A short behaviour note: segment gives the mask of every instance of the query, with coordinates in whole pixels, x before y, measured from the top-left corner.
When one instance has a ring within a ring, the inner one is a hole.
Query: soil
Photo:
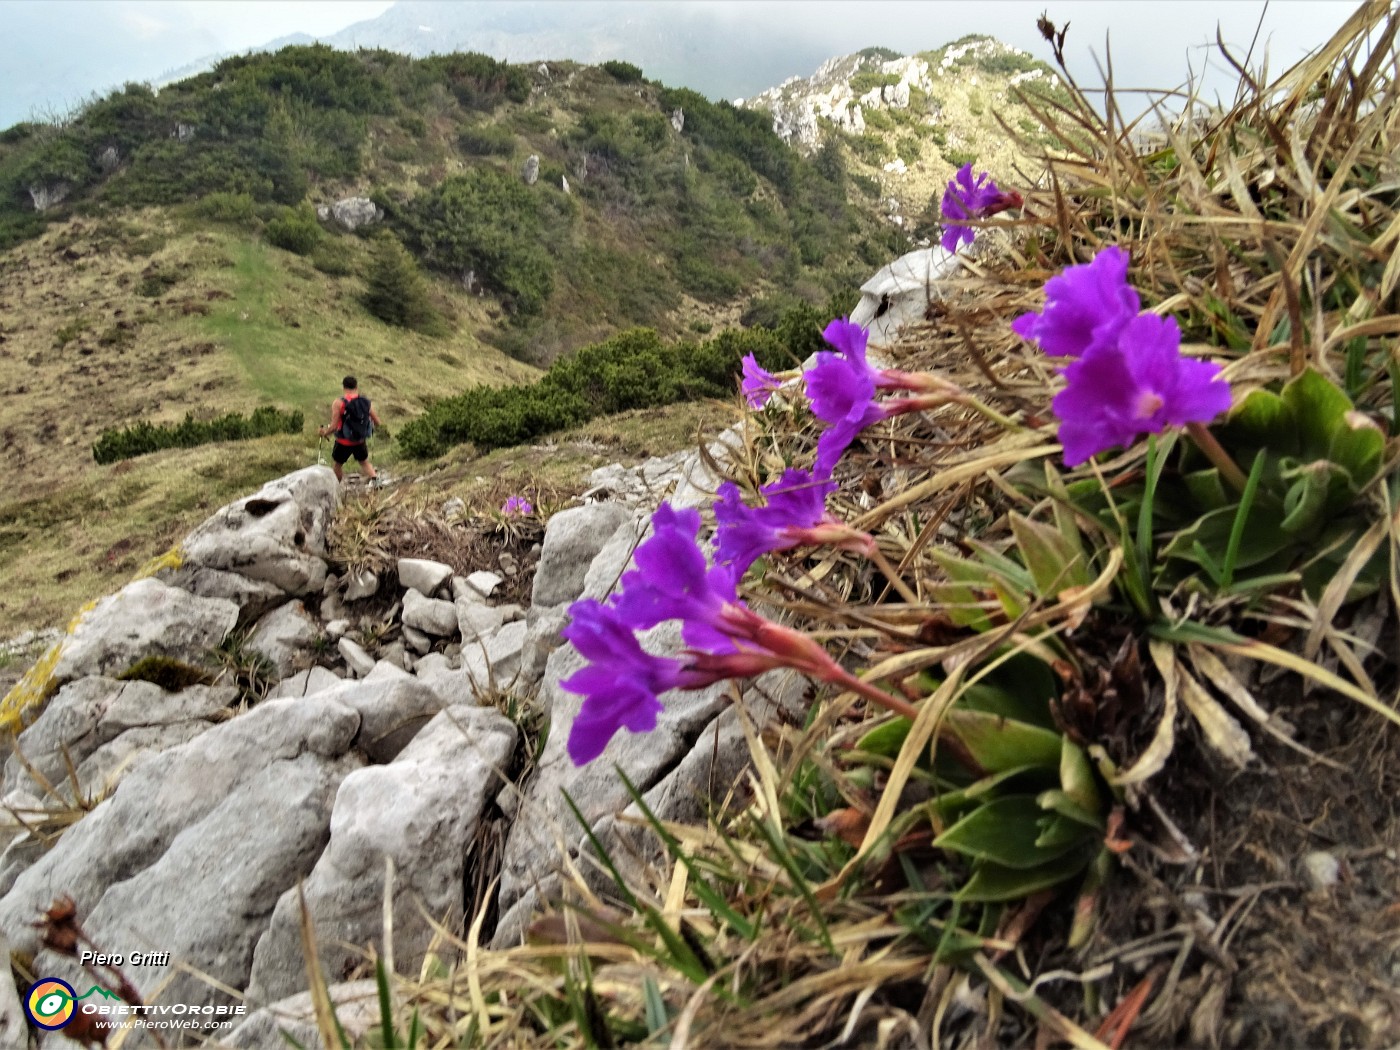
[[[1199,853],[1189,864],[1166,864],[1138,843],[1124,858],[1124,873],[1108,893],[1110,909],[1089,966],[1112,963],[1123,995],[1149,974],[1155,978],[1147,1004],[1125,1047],[1266,1048],[1390,1050],[1400,1044],[1400,730],[1335,695],[1318,695],[1287,706],[1301,742],[1338,767],[1312,761],[1281,745],[1256,743],[1262,762],[1227,778],[1193,741],[1178,739],[1178,755],[1153,785],[1168,816]],[[1310,854],[1325,854],[1336,860],[1336,882],[1327,886],[1310,876],[1303,861]]]

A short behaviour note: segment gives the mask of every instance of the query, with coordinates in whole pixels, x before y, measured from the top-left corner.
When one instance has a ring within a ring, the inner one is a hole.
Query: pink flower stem
[[[1190,422],[1184,427],[1194,443],[1219,471],[1223,479],[1238,492],[1243,492],[1247,485],[1247,477],[1206,426],[1199,422]]]

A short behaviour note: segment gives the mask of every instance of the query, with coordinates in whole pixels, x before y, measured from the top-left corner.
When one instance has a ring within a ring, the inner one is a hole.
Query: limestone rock
[[[483,570],[471,572],[466,578],[467,585],[484,599],[489,599],[504,581],[498,574]]]
[[[293,672],[299,659],[306,659],[306,652],[321,634],[319,623],[309,615],[301,601],[291,601],[261,617],[248,640],[247,647],[266,658],[276,669],[279,677],[285,677]]]
[[[390,683],[411,677],[403,667],[387,659],[378,659],[372,669],[364,677],[363,682],[386,682]]]
[[[325,466],[308,467],[268,483],[256,494],[227,505],[193,531],[181,547],[185,564],[235,572],[249,578],[273,583],[287,593],[299,596],[319,591],[326,577],[326,534],[338,497],[338,487],[333,473]]]
[[[502,626],[505,617],[498,608],[468,600],[462,600],[455,604],[458,626],[464,643],[470,643],[485,638]]]
[[[35,211],[42,213],[54,207],[66,199],[71,191],[71,184],[63,181],[31,184],[27,188]]]
[[[77,777],[84,793],[91,798],[110,792],[135,766],[138,761],[184,743],[213,727],[214,721],[191,720],[164,725],[145,726],[131,729],[98,748],[77,767]]]
[[[386,855],[394,860],[394,953],[397,964],[408,972],[417,972],[434,933],[424,913],[454,929],[463,923],[465,844],[471,840],[486,802],[494,794],[515,745],[516,728],[494,709],[458,706],[441,712],[391,764],[363,769],[346,777],[335,800],[329,844],[305,885],[305,898],[317,933],[323,967],[329,974],[341,973],[357,958],[351,946],[366,946],[381,933]],[[293,889],[282,896],[267,934],[259,941],[254,958],[250,995],[256,1002],[280,998],[305,987],[298,898]]]
[[[446,583],[451,579],[453,572],[452,567],[439,562],[423,559],[399,558],[397,564],[397,572],[399,583],[403,588],[415,590],[424,596],[431,597]]]
[[[359,713],[361,721],[354,743],[376,763],[391,761],[444,707],[442,699],[429,685],[401,671],[391,679],[347,683],[320,695],[327,701],[347,706]]]
[[[344,597],[346,601],[352,602],[373,596],[378,590],[380,582],[378,575],[367,569],[362,569],[352,573],[348,576],[346,589]]]
[[[526,185],[534,185],[538,179],[540,165],[540,161],[537,155],[531,154],[525,161],[522,171],[522,176]]]
[[[677,107],[672,112],[670,119],[671,126],[676,133],[681,133],[683,129],[685,120],[682,107]]]
[[[253,950],[281,896],[309,873],[325,846],[333,799],[342,779],[360,764],[350,755],[329,761],[312,753],[290,759],[266,765],[262,772],[221,797],[208,813],[175,836],[159,860],[111,887],[84,920],[84,927],[96,942],[124,955],[156,943],[172,954],[172,966],[131,968],[129,975],[150,1003],[228,1003],[228,998],[195,975],[178,971],[175,963],[183,963],[231,987],[242,988],[248,980]],[[52,955],[40,957],[41,972],[53,974]],[[167,979],[159,998],[153,994]]]
[[[255,621],[271,608],[285,601],[286,593],[274,584],[264,580],[252,580],[237,573],[197,566],[185,565],[173,570],[164,570],[156,575],[165,582],[200,597],[225,599],[234,602],[239,608],[239,624],[243,625]]]
[[[344,681],[326,668],[315,666],[280,681],[270,692],[268,698],[275,699],[313,695],[340,686]]]
[[[348,619],[344,618],[339,618],[330,621],[325,624],[324,630],[327,637],[333,641],[337,641],[348,633],[350,629],[350,623]]]
[[[352,232],[364,226],[372,224],[383,218],[383,211],[367,197],[350,197],[338,201],[330,206],[330,215],[343,228]]]
[[[293,1045],[284,1035],[303,1047],[315,1047],[321,1040],[310,992],[303,992],[254,1011],[228,1035],[220,1038],[220,1045],[243,1050],[254,1050]],[[353,1045],[359,1045],[366,1034],[376,1027],[381,1018],[377,982],[373,979],[330,984],[327,990],[338,1021]]]
[[[228,707],[236,695],[231,688],[196,686],[178,693],[170,693],[151,683],[139,681],[123,682],[101,677],[85,677],[62,688],[34,723],[21,734],[16,743],[17,753],[11,755],[5,765],[4,792],[34,788],[33,778],[20,760],[19,755],[41,776],[57,787],[66,780],[69,760],[80,772],[85,761],[106,744],[133,729],[195,723],[205,728]]]
[[[458,626],[457,609],[453,602],[426,597],[417,591],[410,589],[404,595],[402,616],[403,623],[432,637],[449,637],[456,633]]]
[[[464,645],[462,652],[462,670],[479,692],[495,688],[528,688],[536,683],[521,678],[521,660],[529,633],[528,626],[523,620],[504,625],[484,640],[472,645]]]
[[[340,654],[353,674],[362,678],[369,674],[375,668],[375,661],[363,648],[348,637],[342,637],[337,644],[337,648]]]
[[[631,562],[633,552],[649,531],[649,518],[629,513],[625,514],[619,526],[606,540],[588,566],[583,576],[583,585],[576,597],[603,600],[616,588],[621,577],[627,570]]]
[[[35,952],[40,945],[32,917],[58,894],[72,895],[84,916],[94,916],[108,889],[154,866],[180,836],[226,804],[228,818],[237,822],[237,836],[281,820],[280,797],[289,799],[293,783],[307,789],[301,800],[330,785],[330,767],[347,751],[360,726],[360,716],[354,709],[321,697],[268,701],[162,754],[159,762],[141,762],[122,782],[113,795],[67,831],[55,846],[21,876],[0,903],[0,927],[16,951]],[[104,925],[85,920],[89,934],[113,951],[149,950],[157,942],[174,950],[175,924],[199,922],[205,910],[226,915],[237,913],[241,902],[230,900],[200,908],[170,906],[171,900],[186,900],[185,891],[216,869],[235,866],[203,833],[183,836],[188,842],[181,894],[172,889],[156,901],[161,911],[141,933],[141,940],[118,945]],[[245,876],[266,883],[272,872],[248,857],[239,864]],[[287,886],[268,886],[275,898]],[[289,811],[287,821],[301,820]],[[257,804],[272,808],[260,813]],[[162,940],[168,929],[173,940]]]
[[[909,324],[923,322],[929,302],[942,297],[941,283],[962,268],[957,256],[936,245],[906,254],[882,269],[861,286],[861,299],[850,315],[850,321],[868,329],[870,346],[884,346],[894,341],[900,329]]]
[[[97,727],[108,707],[121,692],[128,689],[150,700],[158,698],[163,691],[157,686],[144,682],[120,682],[107,678],[94,676],[77,680],[63,687],[48,703],[36,721],[21,733],[16,743],[16,753],[11,755],[5,765],[4,791],[6,795],[19,789],[42,792],[25,768],[25,762],[52,784],[61,782],[65,777],[66,763],[63,756],[65,749],[75,765],[79,764],[102,744],[97,732]]]
[[[0,1046],[19,1048],[27,1047],[30,1043],[30,1030],[21,1004],[12,973],[8,968],[0,968]],[[0,959],[8,959],[10,950],[8,941],[0,934]]]
[[[218,646],[237,622],[239,607],[224,599],[203,599],[149,577],[134,582],[97,603],[95,607],[82,616],[73,632],[65,640],[53,675],[59,683],[92,675],[121,673],[142,657],[154,655],[165,656],[191,663],[199,663],[209,650]]]
[[[113,171],[119,166],[121,158],[117,147],[109,145],[100,152],[97,157],[97,164],[102,173],[107,174]]]
[[[402,625],[401,632],[404,640],[413,651],[420,654],[426,654],[431,651],[433,644],[432,638],[410,626]]]
[[[539,682],[543,676],[549,657],[562,642],[561,631],[568,625],[569,617],[559,607],[553,607],[527,619],[527,634],[521,657],[521,676],[528,681]]]
[[[532,604],[536,606],[560,605],[575,600],[583,590],[585,576],[592,561],[608,540],[631,515],[627,508],[611,503],[595,503],[560,511],[550,518],[546,529],[543,547],[532,590]]]

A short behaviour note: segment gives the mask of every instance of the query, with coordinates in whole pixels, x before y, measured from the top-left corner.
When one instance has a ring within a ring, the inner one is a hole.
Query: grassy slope
[[[536,371],[481,343],[474,333],[484,322],[484,304],[440,287],[437,294],[456,315],[452,334],[435,340],[387,327],[358,304],[359,278],[328,278],[300,259],[241,234],[216,228],[192,229],[167,212],[146,211],[111,220],[74,220],[0,257],[0,389],[10,391],[0,431],[12,467],[0,505],[0,637],[62,621],[80,602],[118,586],[141,563],[164,550],[213,509],[278,474],[317,461],[313,425],[325,416],[347,370],[356,373],[391,431],[435,397],[478,382],[505,383],[529,379]],[[264,402],[306,412],[305,434],[163,453],[101,468],[93,462],[89,448],[102,429],[141,418],[162,422],[248,410]],[[140,295],[144,271],[178,276],[158,297]],[[366,249],[356,238],[343,237],[336,247],[356,262]],[[392,464],[392,444],[378,458]]]

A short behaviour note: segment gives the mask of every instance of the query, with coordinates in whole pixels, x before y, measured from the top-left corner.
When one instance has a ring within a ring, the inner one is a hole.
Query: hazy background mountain
[[[470,49],[511,61],[573,59],[590,63],[614,57],[639,64],[651,78],[720,98],[747,96],[794,75],[809,75],[826,58],[878,45],[906,54],[938,47],[968,33],[990,32],[1006,43],[1049,58],[1034,24],[1043,9],[1056,24],[1072,24],[1066,51],[1071,70],[1083,84],[1099,83],[1094,54],[1102,55],[1108,33],[1121,86],[1167,88],[1183,80],[1188,67],[1204,72],[1208,92],[1228,92],[1234,80],[1219,57],[1209,58],[1218,22],[1222,36],[1242,55],[1248,51],[1263,17],[1255,58],[1268,46],[1278,70],[1330,35],[1352,12],[1352,4],[1245,0],[1189,5],[1167,0],[1009,0],[995,5],[902,3],[897,0],[774,2],[767,0],[634,0],[543,0],[442,2],[433,0],[343,0],[277,3],[128,0],[8,0],[0,6],[0,127],[66,110],[86,97],[132,80],[160,83],[206,69],[222,55],[320,40],[343,48],[380,47],[415,55]]]

